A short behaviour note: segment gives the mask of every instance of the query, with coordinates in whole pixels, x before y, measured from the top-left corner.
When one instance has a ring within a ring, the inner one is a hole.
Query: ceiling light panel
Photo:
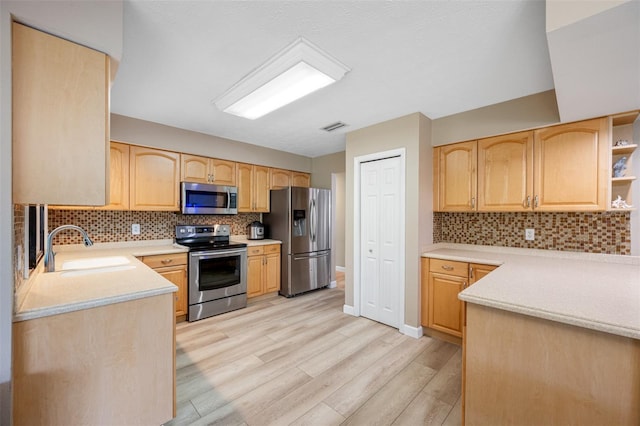
[[[252,119],[258,118],[274,110],[341,79],[350,69],[303,38],[299,38],[257,69],[246,76],[215,101],[215,105],[224,112]]]

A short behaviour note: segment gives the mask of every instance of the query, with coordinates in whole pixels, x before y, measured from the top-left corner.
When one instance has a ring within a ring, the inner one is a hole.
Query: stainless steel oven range
[[[187,318],[190,322],[246,307],[247,301],[246,293],[247,287],[247,251],[246,244],[230,242],[230,225],[178,225],[176,229],[176,243],[189,247],[188,276],[188,302],[189,306]]]

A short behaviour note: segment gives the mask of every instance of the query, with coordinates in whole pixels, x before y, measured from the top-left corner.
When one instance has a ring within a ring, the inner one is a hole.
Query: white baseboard
[[[349,315],[356,316],[354,306],[346,305],[347,304],[343,305],[343,311],[344,313]]]
[[[337,266],[335,267],[336,271],[342,272],[346,272],[346,268],[343,266]]]
[[[334,280],[333,282],[332,280],[328,286],[328,288],[336,288],[337,286],[337,281]]]
[[[418,327],[415,327],[404,324],[401,328],[401,333],[414,338],[418,339],[422,337],[423,335],[423,330],[422,326]]]

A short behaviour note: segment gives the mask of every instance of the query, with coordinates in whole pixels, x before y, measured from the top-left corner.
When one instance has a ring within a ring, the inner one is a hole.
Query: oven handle
[[[191,252],[189,255],[196,258],[205,259],[224,257],[230,255],[241,255],[246,253],[246,249],[233,249],[229,250],[221,250],[198,252]]]

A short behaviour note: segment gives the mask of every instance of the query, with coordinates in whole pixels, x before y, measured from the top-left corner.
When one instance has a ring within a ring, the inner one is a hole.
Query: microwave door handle
[[[231,189],[227,188],[227,205],[226,207],[228,211],[230,208],[230,198],[231,200],[230,194],[230,190]]]

